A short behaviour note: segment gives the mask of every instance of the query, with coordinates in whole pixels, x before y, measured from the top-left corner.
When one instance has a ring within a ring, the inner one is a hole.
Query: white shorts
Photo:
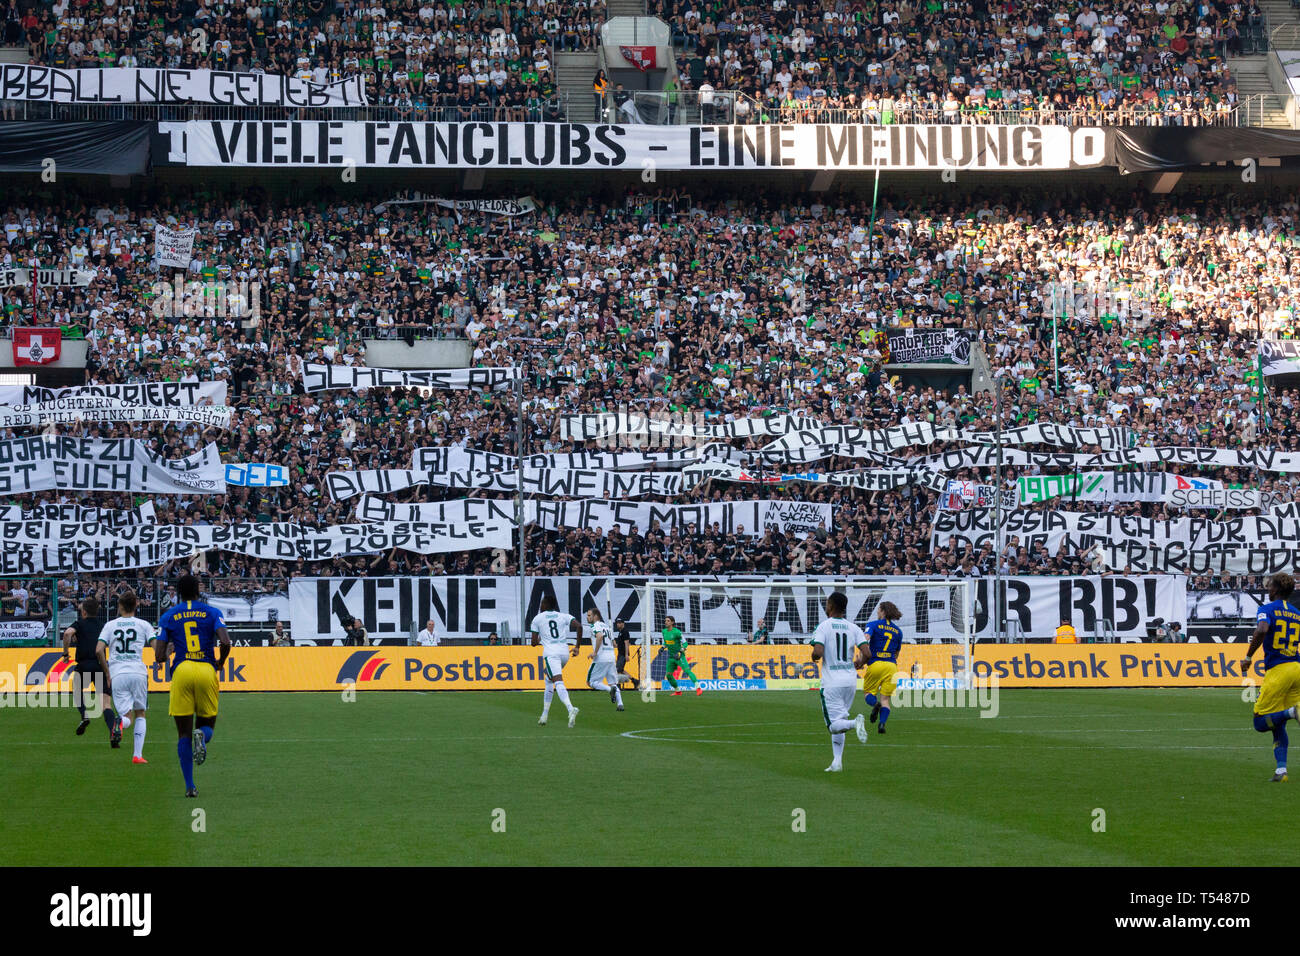
[[[114,709],[121,715],[137,710],[147,709],[148,687],[147,673],[127,673],[119,675],[112,675],[112,697]]]
[[[830,724],[835,721],[848,719],[850,708],[854,700],[856,689],[856,683],[838,686],[823,686],[820,692],[824,718],[829,729]]]
[[[568,653],[557,656],[548,656],[544,657],[544,675],[547,680],[556,681],[562,681],[564,665],[569,659]]]
[[[598,659],[592,663],[588,671],[587,680],[588,685],[594,688],[597,684],[604,683],[611,687],[617,685],[617,664],[615,659],[603,660]]]

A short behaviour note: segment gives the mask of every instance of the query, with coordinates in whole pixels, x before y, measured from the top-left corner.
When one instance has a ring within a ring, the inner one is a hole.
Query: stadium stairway
[[[596,112],[593,97],[593,80],[598,68],[598,55],[595,50],[576,52],[555,52],[556,81],[558,90],[567,95],[569,122],[590,123],[596,121]]]
[[[620,16],[646,16],[648,12],[647,0],[607,0],[606,15],[609,19]],[[1288,0],[1281,0],[1281,2],[1288,2]]]
[[[14,63],[15,64],[26,64],[29,58],[26,46],[0,46],[0,64]]]
[[[1230,58],[1228,64],[1236,83],[1239,100],[1246,105],[1247,115],[1243,125],[1261,126],[1269,128],[1284,129],[1293,128],[1288,116],[1287,90],[1277,90],[1269,73],[1269,54]]]
[[[1265,17],[1270,33],[1274,35],[1282,48],[1294,48],[1294,41],[1300,34],[1300,11],[1293,5],[1292,0],[1259,0],[1258,5]],[[1270,42],[1270,47],[1274,46],[1274,42]],[[1275,38],[1270,36],[1271,41]]]

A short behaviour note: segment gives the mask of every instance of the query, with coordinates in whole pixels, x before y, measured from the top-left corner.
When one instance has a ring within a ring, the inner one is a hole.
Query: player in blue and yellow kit
[[[174,717],[179,737],[177,751],[186,786],[186,797],[197,797],[193,768],[206,760],[207,744],[211,741],[218,708],[218,674],[230,652],[231,642],[220,610],[199,600],[199,582],[193,575],[186,574],[178,580],[176,586],[179,602],[163,614],[159,623],[159,636],[155,641],[156,661],[166,662],[169,643],[174,649],[170,690],[169,713]]]
[[[1269,602],[1258,609],[1256,627],[1245,658],[1242,663],[1243,673],[1248,673],[1251,659],[1258,648],[1264,646],[1265,677],[1254,710],[1254,728],[1260,732],[1272,731],[1276,768],[1272,782],[1286,782],[1288,738],[1285,728],[1286,720],[1300,720],[1300,608],[1291,601],[1296,582],[1289,574],[1277,574],[1270,579],[1268,585]]]
[[[891,696],[897,686],[895,678],[898,665],[898,656],[903,636],[901,629],[893,623],[901,618],[901,613],[895,604],[886,600],[879,605],[877,618],[868,623],[865,632],[869,645],[869,656],[864,678],[865,702],[872,707],[869,719],[874,724],[879,717],[878,733],[886,733],[886,723],[890,714]]]

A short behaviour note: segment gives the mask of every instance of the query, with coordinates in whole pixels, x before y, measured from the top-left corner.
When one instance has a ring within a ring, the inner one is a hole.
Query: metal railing
[[[1300,49],[1300,22],[1293,22],[1274,27],[1269,33],[1269,47],[1273,50],[1295,50]]]
[[[461,106],[454,96],[438,95],[422,97],[423,108],[418,108],[414,98],[411,103],[335,108],[302,108],[277,106],[253,107],[218,104],[69,104],[32,101],[0,101],[0,121],[37,121],[42,120],[102,122],[126,120],[148,122],[235,121],[502,122],[568,122],[568,92],[559,91],[537,105],[529,107],[494,105],[489,102]]]
[[[431,340],[465,340],[463,330],[451,328],[455,324],[449,321],[444,329],[430,324],[381,326],[370,325],[361,327],[360,336],[365,339],[404,341],[409,342]]]

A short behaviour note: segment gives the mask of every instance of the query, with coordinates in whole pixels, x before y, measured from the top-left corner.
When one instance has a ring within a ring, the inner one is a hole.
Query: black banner
[[[49,169],[50,160],[55,173],[87,173],[113,175],[141,175],[149,169],[152,124],[140,122],[89,122],[34,121],[0,123],[0,171],[42,173]]]

